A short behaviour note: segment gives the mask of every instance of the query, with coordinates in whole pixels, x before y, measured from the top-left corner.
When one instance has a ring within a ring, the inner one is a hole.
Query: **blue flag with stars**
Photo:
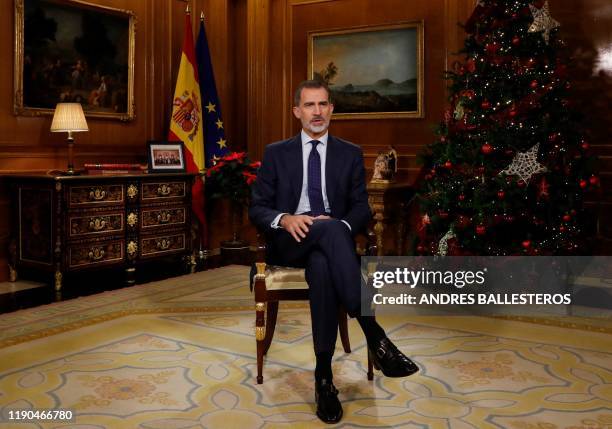
[[[210,167],[221,157],[227,154],[229,151],[225,137],[224,126],[222,119],[221,107],[217,92],[212,64],[205,30],[203,14],[201,16],[199,33],[196,45],[196,54],[200,84],[200,88],[203,112],[204,132],[205,160],[206,168]]]

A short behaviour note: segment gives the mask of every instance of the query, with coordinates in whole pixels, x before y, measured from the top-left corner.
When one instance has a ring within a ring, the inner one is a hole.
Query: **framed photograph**
[[[184,147],[182,142],[147,141],[149,166],[149,172],[184,172],[186,169],[184,154]]]
[[[425,115],[423,110],[424,64],[424,23],[420,21],[378,26],[358,27],[321,32],[310,32],[308,43],[308,78],[324,80],[330,88],[334,105],[334,119],[387,118],[421,118]]]
[[[136,16],[132,11],[117,9],[74,0],[15,0],[14,97],[14,114],[32,116],[52,114],[57,102],[81,102],[86,116],[116,119],[127,121],[134,119],[134,69]]]

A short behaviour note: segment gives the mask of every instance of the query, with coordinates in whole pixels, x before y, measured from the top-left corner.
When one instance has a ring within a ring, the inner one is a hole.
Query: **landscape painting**
[[[423,117],[423,22],[414,22],[372,27],[363,27],[322,32],[309,32],[309,47],[308,78],[321,80],[327,83],[331,91],[334,105],[334,117],[340,119],[404,117]]]
[[[81,102],[85,115],[130,120],[134,118],[134,88],[135,17],[134,12],[90,4],[74,0],[16,0],[15,61],[15,113],[25,115],[51,114],[58,102]]]

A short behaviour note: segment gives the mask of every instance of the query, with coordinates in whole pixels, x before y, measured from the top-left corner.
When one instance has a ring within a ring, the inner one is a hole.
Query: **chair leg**
[[[367,379],[370,381],[373,380],[373,364],[368,353],[367,359],[368,365]]]
[[[346,310],[342,307],[338,307],[338,313],[339,331],[341,340],[345,353],[351,353],[350,340],[349,340],[347,319],[347,315]]]
[[[267,306],[266,332],[264,343],[264,350],[263,352],[265,356],[269,349],[274,335],[277,318],[279,302],[277,301],[268,301]]]
[[[263,369],[264,345],[265,335],[265,302],[256,302],[256,321],[255,332],[257,351],[257,379],[256,377],[257,384],[263,384],[263,377],[262,373]]]

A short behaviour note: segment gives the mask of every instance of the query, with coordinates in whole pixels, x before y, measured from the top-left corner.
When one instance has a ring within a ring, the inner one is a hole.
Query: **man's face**
[[[300,119],[303,128],[311,137],[316,138],[324,135],[328,128],[333,110],[333,104],[330,103],[327,91],[323,88],[304,88],[302,91],[299,106],[293,106],[293,112],[296,118]]]

